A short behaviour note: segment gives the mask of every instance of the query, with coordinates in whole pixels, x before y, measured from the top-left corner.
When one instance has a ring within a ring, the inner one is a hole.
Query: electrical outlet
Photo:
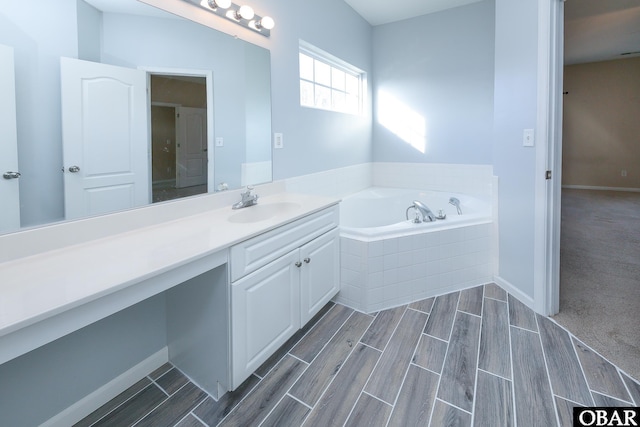
[[[281,133],[275,133],[274,136],[274,148],[278,149],[282,149],[283,147],[283,134]]]
[[[224,139],[221,137],[216,137],[215,139],[215,143],[216,147],[223,147],[224,145]]]
[[[621,176],[623,177],[627,177],[627,171],[628,170],[624,169],[622,170],[621,171]]]

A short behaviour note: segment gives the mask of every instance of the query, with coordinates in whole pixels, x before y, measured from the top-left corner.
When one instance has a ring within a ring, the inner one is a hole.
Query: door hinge
[[[545,178],[546,180],[550,180],[552,177],[552,172],[551,170],[547,170],[545,174]]]

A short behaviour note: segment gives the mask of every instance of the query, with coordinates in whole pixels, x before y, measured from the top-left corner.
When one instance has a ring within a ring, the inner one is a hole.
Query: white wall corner
[[[494,278],[494,282],[505,290],[521,302],[531,309],[535,311],[534,305],[535,306],[533,298],[532,298],[524,293],[514,285],[499,276],[495,275]]]

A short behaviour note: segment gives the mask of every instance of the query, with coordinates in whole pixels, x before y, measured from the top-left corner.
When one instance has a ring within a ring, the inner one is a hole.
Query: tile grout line
[[[453,328],[455,324],[455,319],[457,316],[457,310],[459,306],[460,297],[460,293],[458,290],[458,296],[456,304],[456,314],[454,317],[449,334],[449,341],[447,341],[447,348],[441,369],[444,373],[444,368],[450,348],[450,341],[452,336]],[[431,412],[429,417],[429,421],[427,426],[430,426],[433,417],[433,413],[435,408],[435,405],[438,399],[438,395],[442,381],[442,372],[438,378],[438,383],[436,389],[434,401],[431,407]],[[435,299],[434,304],[435,306]]]
[[[557,322],[551,317],[547,316],[546,318],[551,321],[556,325],[569,334],[572,342],[572,346],[575,347],[573,340],[580,342],[592,352],[596,354],[603,359],[615,367],[619,375],[623,381],[621,373],[630,378],[636,383],[640,385],[640,379],[637,380],[626,372],[620,368],[614,363],[610,360],[601,354],[596,350],[595,350],[588,345],[582,340],[573,334],[573,333]]]
[[[342,371],[344,366],[349,359],[352,355],[356,348],[355,344],[351,349],[338,370],[333,376],[322,392],[319,396],[312,409],[308,415],[310,415],[313,410],[315,409],[326,393],[338,376]],[[375,316],[366,315],[371,317],[371,321],[369,325],[365,330],[360,336],[356,342],[356,344],[360,344],[362,338],[366,332],[371,326],[375,320]],[[290,391],[295,385],[306,371],[311,365],[310,363],[296,380],[289,388],[285,394],[290,394]],[[346,322],[356,311],[355,310],[332,336],[323,347],[323,350],[338,332]],[[314,361],[319,355],[322,351],[322,350],[314,357]],[[308,419],[308,416],[307,416],[303,422],[303,426]],[[379,356],[378,362],[380,358]]]
[[[537,333],[543,355],[543,360],[547,377],[547,381],[549,385],[551,393],[551,398],[555,414],[554,413],[557,424],[557,426],[561,426],[561,424],[557,407],[556,400],[554,397],[554,390],[553,385],[551,379],[551,375],[548,366],[546,353],[544,345],[542,341],[542,334],[541,329],[538,318],[538,314],[534,313],[534,317],[536,322],[538,333]]]
[[[506,296],[507,310],[507,321],[509,341],[509,347],[510,367],[511,375],[513,379],[511,383],[512,398],[512,402],[511,406],[513,413],[513,419],[514,427],[517,427],[518,422],[517,419],[517,411],[515,387],[515,371],[513,361],[513,346],[512,335],[511,314],[511,306],[509,302],[509,295],[508,292]]]
[[[130,426],[133,427],[137,425],[145,418],[151,414],[170,399],[171,396],[166,397],[162,402],[157,405],[134,423]],[[176,394],[190,383],[192,382],[189,381],[183,385],[175,391],[174,395]],[[196,385],[192,383],[194,387]],[[206,396],[203,400],[203,402],[206,398]]]
[[[287,391],[287,393],[285,393],[285,396],[288,396],[294,400],[308,408],[308,409],[313,410],[313,406],[311,406],[294,396]]]
[[[480,349],[482,345],[482,340],[483,336],[482,332],[483,328],[482,327],[487,317],[483,316],[484,312],[485,303],[484,298],[485,288],[486,287],[482,286],[481,307],[480,326],[479,330],[477,354],[476,363],[476,370],[475,375],[473,400],[471,415],[471,426],[475,421],[475,411],[477,403],[477,395],[478,379],[480,355]]]
[[[220,425],[232,412],[253,393],[260,384],[275,368],[286,356],[289,356],[303,362],[307,365],[300,375],[301,376],[303,375],[311,364],[291,354],[291,352],[310,332],[316,328],[316,327],[338,304],[334,303],[334,305],[312,326],[296,343],[292,345],[288,352],[283,355],[266,373],[262,379],[254,373],[254,375],[260,379],[252,389],[239,401],[236,404],[216,425]],[[322,351],[326,346],[353,314],[356,311],[352,309],[352,313],[342,322],[335,332],[322,347],[313,359],[312,362]],[[284,395],[288,394],[291,388],[298,381],[300,377],[288,388]]]
[[[388,403],[381,399],[378,399],[390,405],[392,409],[391,408],[391,413],[387,421],[386,425],[387,427],[390,422],[393,414],[396,408],[397,402],[403,388],[410,368],[415,357],[416,352],[423,334],[422,332],[419,336],[415,347],[404,374],[398,392],[397,392],[393,403]],[[428,314],[421,329],[423,331],[428,321],[430,314]],[[401,318],[396,328],[399,327],[402,318]],[[389,341],[390,343],[393,333]],[[420,313],[424,313],[419,311],[418,311]],[[404,319],[404,313],[403,316]],[[395,335],[395,329],[394,332]]]
[[[580,367],[581,372],[586,384],[589,391],[589,395],[591,399],[591,402],[588,402],[595,406],[595,400],[593,397],[593,391],[591,386],[590,385],[583,366],[576,348],[574,341],[571,336],[569,338],[572,349]]]
[[[481,369],[479,368],[478,370],[485,373],[489,375],[491,375],[504,380],[507,381],[513,381],[510,379],[505,377],[494,373],[486,370],[485,369]]]
[[[284,399],[285,397],[289,395],[288,391],[282,395],[282,396],[269,412],[264,416],[260,422],[259,421],[258,427],[262,426],[264,423],[269,417],[276,409],[281,403]]]
[[[150,383],[134,394],[113,408],[103,415],[98,419],[95,421],[91,423],[89,427],[93,426],[99,422],[119,408],[137,396],[142,392],[148,388],[152,386],[158,387],[152,379],[147,376],[145,377],[149,379]]]
[[[328,339],[324,344],[318,351],[316,355],[314,356],[310,362],[305,362],[310,366],[324,350],[328,345],[331,341],[338,333],[342,328],[356,312],[361,313],[356,310],[351,309],[352,311],[348,317],[343,321],[332,335]],[[290,353],[295,347],[294,345],[287,354],[294,355]],[[368,315],[366,315],[373,318],[372,323],[374,319],[375,321],[375,317]],[[296,357],[297,359],[301,360],[300,358]],[[305,336],[306,338],[306,333]]]
[[[395,327],[379,356],[375,364],[363,386],[362,391],[363,392],[365,391],[368,385],[373,374],[378,366],[379,366],[380,362],[384,355],[385,351],[388,347],[391,340],[393,336],[398,329],[407,311],[408,307],[407,305],[401,317]],[[389,405],[392,406],[392,410],[388,420],[387,421],[387,425],[396,406],[391,404]],[[390,404],[389,403],[381,399],[370,393],[367,393],[381,401],[385,403]]]
[[[410,365],[412,365],[416,367],[426,371],[432,373],[436,375],[441,375],[441,374],[432,370],[421,366],[415,363],[416,362],[411,362]]]
[[[205,422],[199,417],[195,414],[194,410],[202,404],[206,399],[205,400],[195,407],[194,407],[190,413],[191,415],[204,425],[204,426],[209,427],[209,424]]]
[[[449,341],[446,340],[429,334],[424,332],[422,332],[422,335],[425,335],[431,338],[433,338],[442,342],[448,344]]]
[[[462,408],[461,408],[454,404],[437,397],[436,396],[435,401],[439,401],[445,404],[461,411],[465,413],[473,416],[473,411],[471,411],[471,412]],[[472,424],[470,425],[473,425],[473,421],[472,419]]]
[[[333,306],[329,308],[325,314],[319,318],[313,326],[294,343],[291,347],[262,377],[254,372],[253,374],[261,380],[269,374],[286,355],[290,355],[297,358],[298,360],[302,360],[297,357],[292,355],[291,352],[307,335],[311,333],[322,320],[332,311],[333,311],[338,304],[333,302]],[[351,316],[350,314],[345,320],[338,329],[340,329]]]

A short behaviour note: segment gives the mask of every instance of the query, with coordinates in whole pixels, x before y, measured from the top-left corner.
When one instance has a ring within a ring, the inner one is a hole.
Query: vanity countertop
[[[338,203],[339,199],[287,193],[281,193],[261,198],[256,206],[233,211],[229,206],[123,233],[18,259],[0,264],[0,338],[33,324],[125,289],[136,284],[226,249],[237,243]],[[235,215],[235,221],[228,219]]]

